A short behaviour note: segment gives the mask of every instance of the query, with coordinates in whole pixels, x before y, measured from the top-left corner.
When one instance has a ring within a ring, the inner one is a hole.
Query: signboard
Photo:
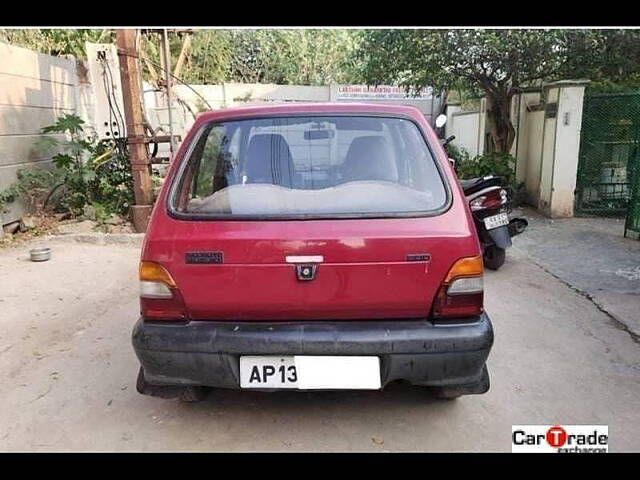
[[[337,92],[337,100],[353,100],[360,99],[377,100],[393,99],[397,100],[416,99],[424,99],[432,97],[431,88],[425,88],[417,95],[412,92],[407,93],[404,87],[394,86],[383,86],[349,85],[339,85]]]

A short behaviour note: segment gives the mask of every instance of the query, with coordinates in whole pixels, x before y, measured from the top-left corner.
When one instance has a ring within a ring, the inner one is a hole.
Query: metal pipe
[[[170,50],[167,29],[163,29],[163,54],[164,60],[165,80],[167,92],[167,102],[169,126],[170,142],[170,155],[172,159],[173,157],[176,145],[175,144],[175,139],[173,129],[172,106],[172,92],[171,75],[170,54]]]
[[[515,158],[514,171],[514,181],[516,185],[517,190],[518,174],[518,156],[520,136],[521,105],[522,103],[522,92],[518,93],[518,104],[517,115],[516,138]]]

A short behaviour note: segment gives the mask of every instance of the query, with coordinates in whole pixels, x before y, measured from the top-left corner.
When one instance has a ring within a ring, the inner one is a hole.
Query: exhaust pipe
[[[527,228],[528,224],[528,220],[521,218],[513,218],[509,223],[508,228],[510,236],[513,237],[522,233]]]

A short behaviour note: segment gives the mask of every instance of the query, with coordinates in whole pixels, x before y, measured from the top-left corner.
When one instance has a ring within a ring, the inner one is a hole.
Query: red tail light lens
[[[140,298],[141,314],[145,320],[182,321],[186,320],[186,314],[183,300],[178,290],[174,290],[172,299],[156,299]]]
[[[180,292],[175,282],[167,270],[160,264],[153,262],[144,261],[140,263],[139,275],[140,283],[140,297],[141,315],[146,320],[181,321],[187,318],[184,302]]]
[[[505,189],[500,189],[496,188],[472,200],[469,204],[472,211],[476,211],[486,209],[496,209],[503,205],[507,202],[507,193]]]
[[[451,267],[434,301],[433,308],[433,320],[472,317],[480,315],[483,311],[483,269],[482,256],[461,258]]]

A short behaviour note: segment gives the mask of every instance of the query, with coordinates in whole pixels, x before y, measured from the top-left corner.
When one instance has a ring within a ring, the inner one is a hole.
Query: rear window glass
[[[197,138],[174,191],[172,206],[175,211],[190,214],[245,216],[349,216],[421,213],[441,209],[446,203],[446,190],[434,160],[417,126],[411,121],[399,118],[347,116],[313,116],[309,117],[281,117],[213,123],[205,127]]]

